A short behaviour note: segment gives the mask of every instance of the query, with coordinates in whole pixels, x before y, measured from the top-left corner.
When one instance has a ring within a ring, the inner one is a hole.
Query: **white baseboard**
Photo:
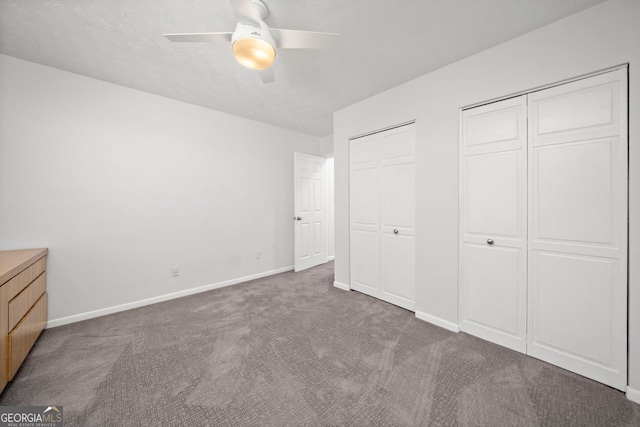
[[[327,259],[329,261],[331,261],[335,259],[335,257],[333,254],[332,256],[328,256]]]
[[[286,267],[216,283],[162,295],[132,302],[69,316],[48,321],[45,328],[51,328],[77,322],[145,306],[174,299],[203,292],[237,284],[293,270],[293,266]]]
[[[640,404],[640,390],[637,390],[630,387],[627,387],[626,394],[627,399],[632,401],[633,402]]]
[[[349,291],[351,290],[350,286],[342,283],[340,282],[334,281],[333,285],[337,288],[342,290]]]
[[[454,332],[458,333],[460,330],[459,325],[449,321],[430,315],[426,313],[415,310],[415,314],[416,318],[431,323],[435,325]]]

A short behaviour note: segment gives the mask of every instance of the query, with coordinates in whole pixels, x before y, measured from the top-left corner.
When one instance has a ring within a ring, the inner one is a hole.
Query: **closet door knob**
[[[398,234],[398,230],[396,229],[394,229],[393,232],[394,234]]]
[[[493,239],[487,239],[487,244],[491,245],[495,244],[494,243]]]

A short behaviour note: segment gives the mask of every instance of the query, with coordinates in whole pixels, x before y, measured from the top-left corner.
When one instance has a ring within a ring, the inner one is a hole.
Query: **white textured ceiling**
[[[266,21],[271,27],[338,33],[342,35],[339,48],[322,51],[287,50],[279,52],[274,67],[277,82],[264,86],[257,73],[242,67],[234,59],[229,45],[170,43],[162,33],[233,31],[236,22],[228,0],[0,0],[0,53],[106,81],[313,135],[324,136],[332,133],[332,113],[353,103],[598,3],[603,0],[265,0],[271,14]]]

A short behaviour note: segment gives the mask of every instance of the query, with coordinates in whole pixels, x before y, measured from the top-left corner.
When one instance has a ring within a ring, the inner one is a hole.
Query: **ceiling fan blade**
[[[275,80],[273,69],[274,68],[270,67],[269,68],[261,70],[259,70],[260,78],[261,76],[262,81],[264,84],[273,83]]]
[[[193,33],[171,34],[163,34],[166,38],[173,42],[231,42],[231,38],[233,33],[227,32],[220,32],[216,33]]]
[[[252,0],[230,0],[231,5],[238,20],[241,23],[249,24],[257,27],[261,26],[258,18],[252,4]]]
[[[314,32],[294,30],[271,28],[270,31],[277,44],[277,48],[294,49],[301,49],[308,48],[312,49],[323,48],[331,48],[336,46],[339,40],[340,35],[335,33],[330,33]]]

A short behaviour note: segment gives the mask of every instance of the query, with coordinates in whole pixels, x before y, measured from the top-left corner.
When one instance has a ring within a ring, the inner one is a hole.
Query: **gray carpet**
[[[66,426],[200,426],[315,426],[471,425],[476,426],[640,426],[640,406],[627,400],[621,392],[548,364],[462,333],[456,334],[416,319],[413,313],[356,292],[346,292],[332,288],[332,263],[299,273],[288,273],[45,331],[17,375],[0,397],[1,405],[63,405]]]

